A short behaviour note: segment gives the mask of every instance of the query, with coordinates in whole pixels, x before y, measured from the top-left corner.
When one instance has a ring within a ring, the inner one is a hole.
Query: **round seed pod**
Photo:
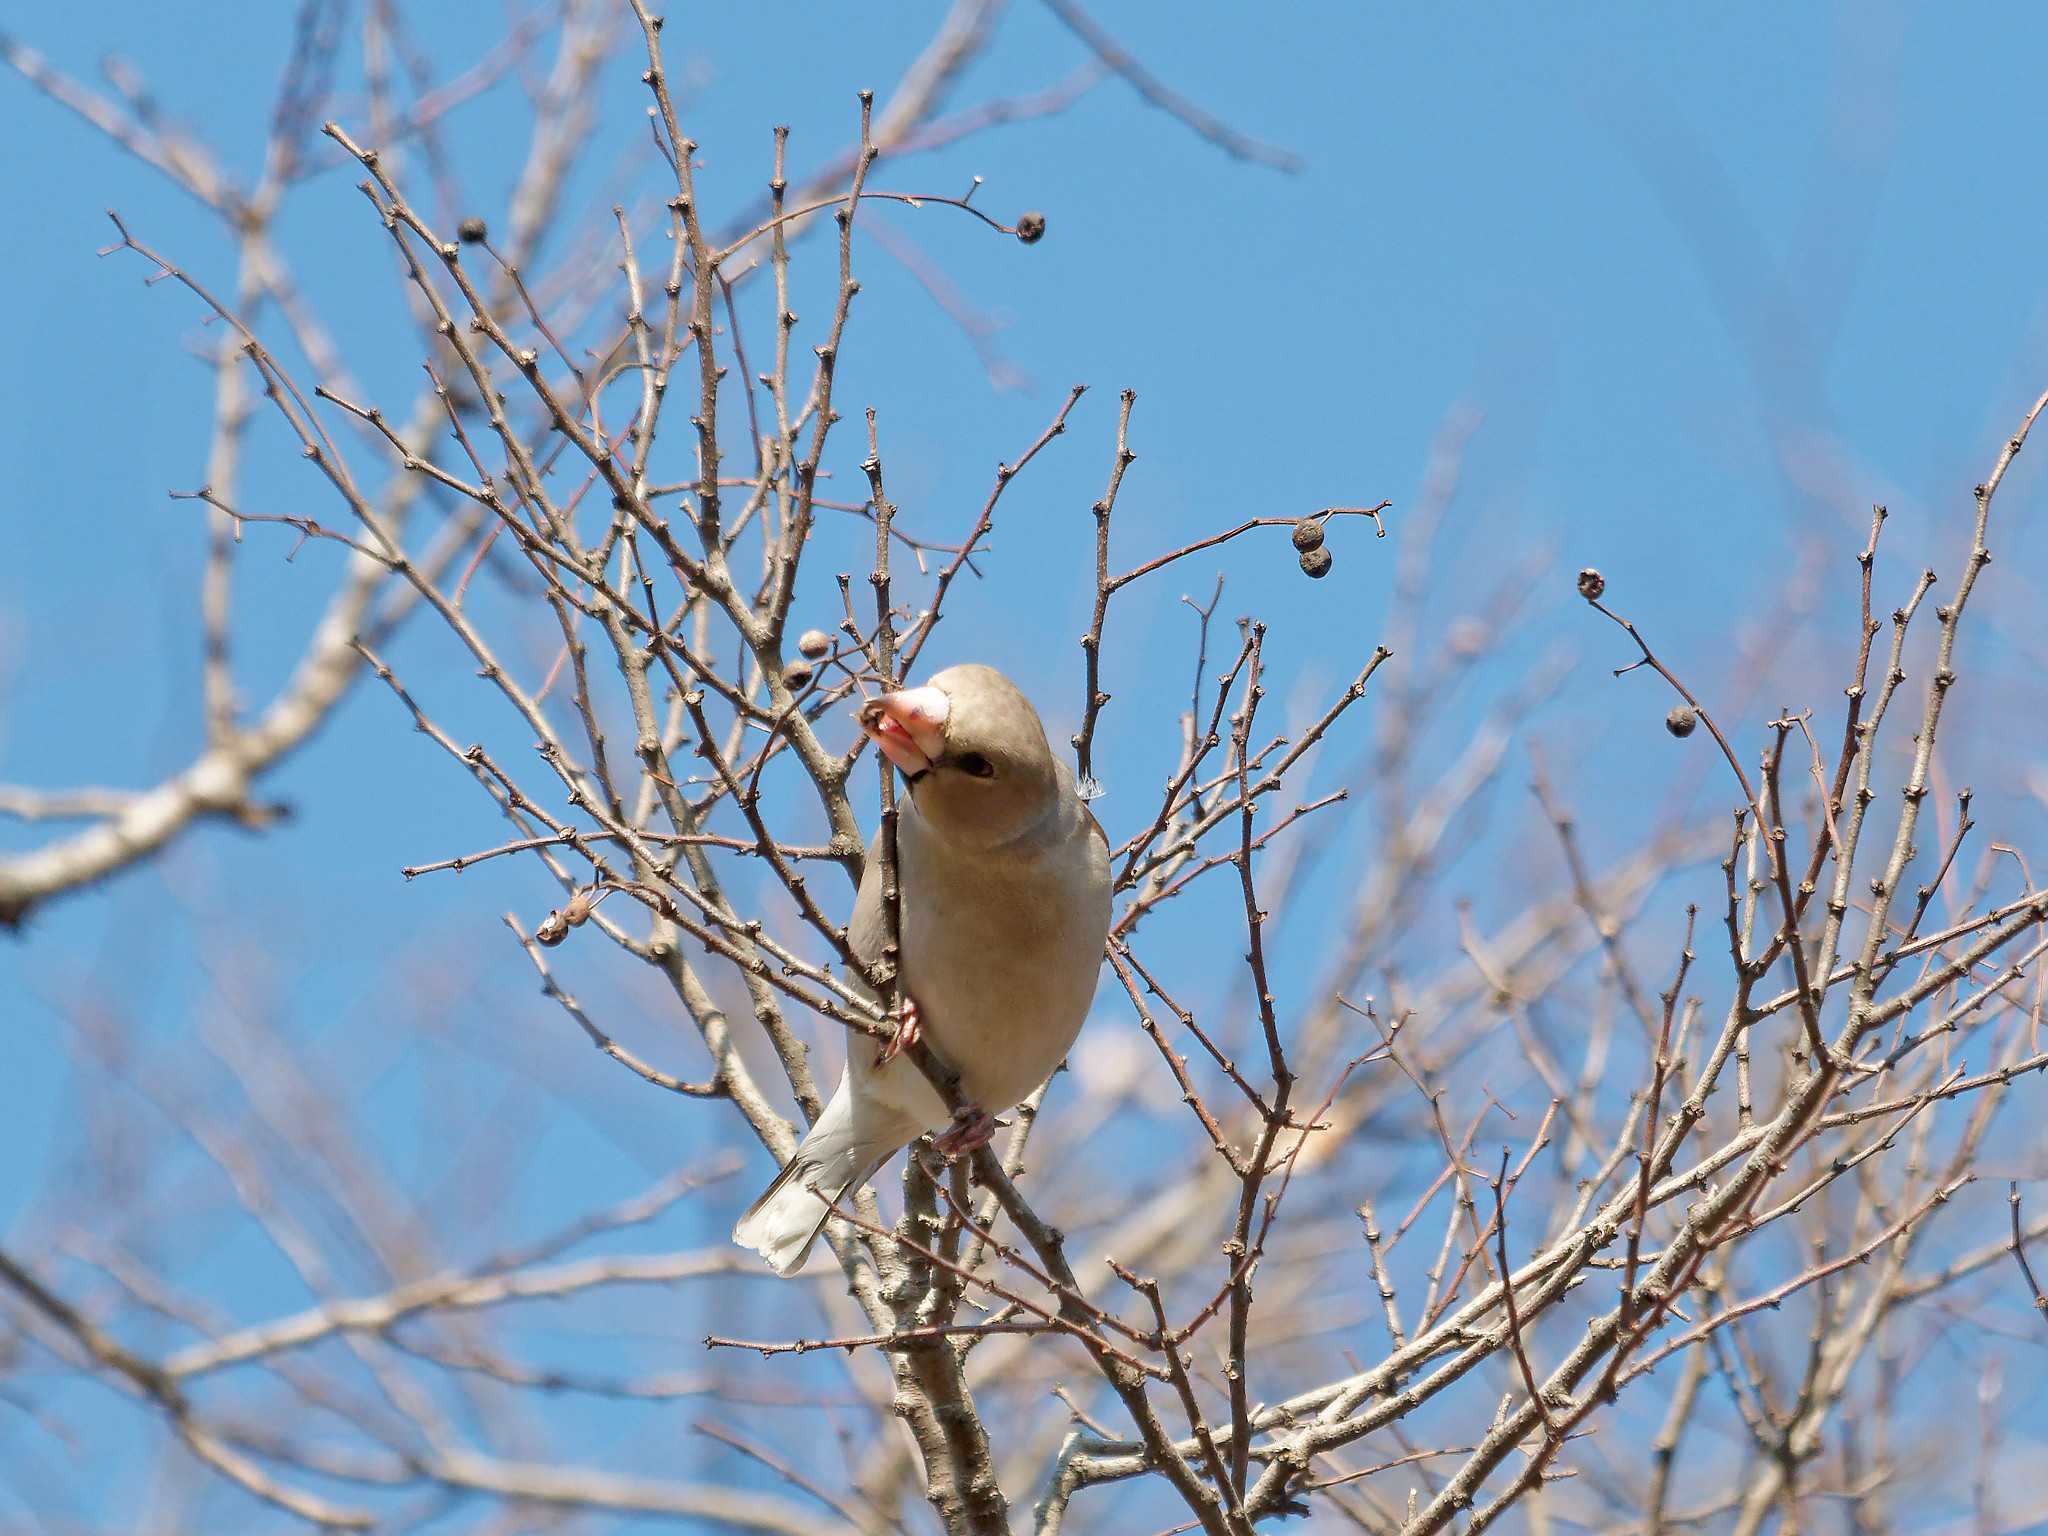
[[[1296,550],[1304,553],[1319,549],[1324,545],[1325,535],[1321,522],[1314,518],[1302,518],[1294,524],[1291,535],[1292,542]]]
[[[1320,547],[1303,551],[1299,556],[1299,565],[1303,572],[1311,578],[1320,579],[1327,575],[1333,564],[1333,556],[1327,548]]]
[[[1019,216],[1015,228],[1016,237],[1024,244],[1033,244],[1040,240],[1046,232],[1046,219],[1043,213],[1035,211],[1028,211]]]
[[[1665,721],[1666,728],[1674,737],[1683,738],[1690,736],[1696,728],[1698,721],[1697,713],[1691,708],[1682,705],[1672,709],[1667,715]]]
[[[536,929],[534,936],[537,942],[544,946],[553,947],[560,945],[568,935],[570,925],[559,909],[549,912]]]
[[[485,220],[480,217],[472,216],[461,220],[457,229],[458,237],[461,242],[469,244],[483,243],[487,238],[487,226]]]
[[[821,629],[812,628],[803,632],[798,641],[798,649],[802,656],[815,661],[829,655],[833,648],[831,636]]]
[[[1577,589],[1581,596],[1589,600],[1596,600],[1603,595],[1606,587],[1605,577],[1595,568],[1587,566],[1579,572],[1577,578]]]
[[[806,660],[793,660],[786,664],[782,672],[782,682],[792,692],[800,691],[810,683],[814,675],[814,667]]]

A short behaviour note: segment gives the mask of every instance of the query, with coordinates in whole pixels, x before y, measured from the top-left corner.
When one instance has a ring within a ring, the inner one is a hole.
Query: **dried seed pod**
[[[1692,708],[1681,705],[1672,709],[1667,715],[1665,721],[1666,728],[1674,737],[1683,738],[1692,734],[1698,724],[1698,716]]]
[[[1321,547],[1303,551],[1299,556],[1299,565],[1303,572],[1312,578],[1319,579],[1327,575],[1333,564],[1333,557],[1329,549]]]
[[[1605,577],[1595,568],[1587,566],[1579,572],[1577,578],[1577,589],[1581,596],[1589,600],[1596,600],[1603,595],[1606,587]]]
[[[1321,520],[1310,517],[1300,519],[1294,524],[1291,535],[1293,545],[1299,551],[1304,553],[1320,549],[1326,540]]]
[[[457,229],[458,237],[461,242],[468,244],[482,244],[488,237],[486,221],[480,217],[471,216],[461,220]]]
[[[1034,244],[1043,237],[1046,231],[1046,219],[1042,212],[1028,211],[1019,216],[1015,228],[1016,237],[1024,244]]]
[[[798,639],[798,649],[801,655],[814,661],[821,659],[830,654],[833,648],[833,642],[829,634],[820,629],[812,628],[803,632]]]
[[[786,688],[793,692],[800,691],[809,685],[814,675],[814,667],[807,661],[798,659],[787,662],[782,671],[782,680]]]
[[[595,885],[574,892],[562,908],[550,912],[536,929],[535,939],[544,946],[553,947],[563,942],[570,929],[580,926],[588,920],[594,907],[602,901],[611,888]]]

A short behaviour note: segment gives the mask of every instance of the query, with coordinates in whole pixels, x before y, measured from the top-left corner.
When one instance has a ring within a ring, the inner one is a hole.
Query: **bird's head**
[[[1026,835],[1052,815],[1060,795],[1059,773],[1041,722],[1031,704],[1003,674],[985,665],[965,664],[939,671],[923,686],[888,693],[862,707],[860,727],[904,775],[919,813],[939,835],[971,847],[999,847]]]

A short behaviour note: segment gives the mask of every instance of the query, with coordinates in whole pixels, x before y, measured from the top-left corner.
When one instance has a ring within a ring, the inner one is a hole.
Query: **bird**
[[[1074,1043],[1092,1005],[1110,924],[1111,880],[1107,839],[1025,695],[993,666],[963,663],[934,673],[924,685],[885,693],[860,710],[860,727],[907,781],[909,799],[898,811],[896,857],[899,900],[899,1017],[886,1044],[852,1034],[839,1086],[782,1170],[736,1225],[731,1236],[784,1276],[800,1270],[834,1206],[868,1180],[901,1148],[930,1131],[944,1154],[958,1156],[989,1140],[1001,1114],[1049,1079]],[[882,958],[886,935],[878,839],[870,846],[847,934],[851,953],[869,965]],[[904,1050],[921,1039],[957,1074],[967,1106],[957,1117]]]

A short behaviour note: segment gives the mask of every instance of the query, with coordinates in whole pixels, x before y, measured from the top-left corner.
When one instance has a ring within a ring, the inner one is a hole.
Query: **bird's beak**
[[[902,773],[913,780],[931,768],[943,753],[945,724],[951,707],[949,697],[938,687],[926,686],[887,693],[862,707],[858,720],[864,732]]]

